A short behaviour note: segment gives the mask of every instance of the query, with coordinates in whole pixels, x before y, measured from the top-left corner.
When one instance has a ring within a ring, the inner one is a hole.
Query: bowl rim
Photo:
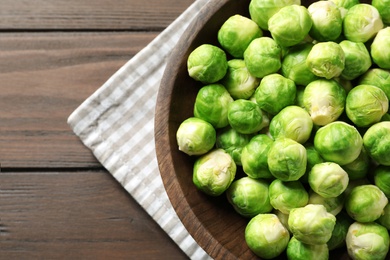
[[[208,1],[201,9],[195,18],[191,21],[175,46],[171,54],[168,58],[166,68],[165,68],[158,92],[155,113],[154,127],[155,137],[155,143],[158,165],[163,183],[171,203],[177,215],[196,242],[213,258],[217,258],[221,256],[228,257],[232,257],[232,253],[210,234],[206,228],[198,221],[187,226],[185,219],[197,219],[196,214],[192,211],[188,202],[184,197],[184,193],[175,175],[175,171],[173,165],[173,159],[171,155],[171,149],[169,141],[169,121],[170,117],[169,112],[169,106],[171,100],[175,78],[170,75],[177,75],[180,65],[177,57],[182,57],[191,46],[201,30],[214,14],[223,6],[232,0]],[[177,209],[187,208],[186,212]],[[174,189],[176,194],[171,194]]]

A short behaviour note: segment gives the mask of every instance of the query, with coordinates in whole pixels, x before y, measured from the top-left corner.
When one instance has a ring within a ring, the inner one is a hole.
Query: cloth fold
[[[162,228],[184,252],[190,259],[211,259],[208,255],[196,242],[184,227],[174,210],[165,191],[158,167],[155,150],[154,135],[154,113],[159,85],[165,68],[167,59],[184,31],[203,6],[207,3],[207,0],[197,0],[149,44],[122,67],[102,86],[79,106],[68,118],[68,124],[84,145],[88,147],[99,161]]]

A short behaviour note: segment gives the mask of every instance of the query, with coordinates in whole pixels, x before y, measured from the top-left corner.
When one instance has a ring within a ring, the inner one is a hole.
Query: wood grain
[[[30,167],[39,168],[48,167],[52,168],[67,167],[77,168],[84,167],[96,167],[100,166],[89,150],[81,145],[80,141],[72,132],[66,122],[67,117],[88,97],[102,85],[114,73],[155,37],[158,33],[140,33],[4,33],[0,39],[0,112],[0,163],[3,168],[13,167],[20,168]]]
[[[135,202],[133,198],[124,192],[122,187],[112,178],[110,174],[104,171],[46,172],[24,172],[0,173],[0,243],[1,259],[35,259],[124,259],[131,255],[135,259],[160,259],[156,253],[163,252],[166,259],[186,259],[185,255],[180,250],[140,206]]]
[[[150,0],[146,1],[132,0],[66,0],[68,1],[42,0],[25,1],[19,0],[2,0],[0,11],[0,30],[6,31],[25,30],[114,30],[161,31],[167,26],[189,6],[195,0]]]

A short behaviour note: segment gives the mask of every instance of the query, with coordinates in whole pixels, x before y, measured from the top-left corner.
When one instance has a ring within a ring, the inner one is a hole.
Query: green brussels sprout
[[[248,18],[238,14],[236,14],[228,18],[223,24],[219,30],[217,35],[218,41],[224,50],[225,50],[235,58],[243,58],[243,53],[253,39],[263,36],[262,31],[256,23],[252,20]]]
[[[329,0],[331,1],[337,5],[340,11],[343,20],[348,10],[349,9],[353,6],[360,3],[360,1],[358,0]]]
[[[353,188],[346,198],[345,204],[345,208],[349,216],[356,221],[363,222],[371,222],[377,220],[383,213],[384,207],[388,204],[388,200],[385,194],[376,186],[371,184],[361,185]]]
[[[287,246],[286,252],[288,260],[328,260],[329,258],[329,250],[327,244],[323,244],[313,245],[307,244],[300,241],[293,236],[290,240]]]
[[[320,195],[312,190],[310,190],[309,195],[309,199],[308,204],[319,204],[324,206],[328,212],[336,216],[337,215],[341,212],[344,206],[345,196],[346,195],[342,194],[336,197],[330,197],[326,198]]]
[[[390,230],[390,204],[387,204],[384,209],[383,215],[380,216],[377,222],[383,226],[387,229]]]
[[[386,28],[379,30],[373,41],[371,45],[371,56],[373,60],[373,62],[383,69],[390,69],[390,27],[386,27]]]
[[[233,160],[235,161],[236,165],[241,165],[241,155],[243,147],[247,144],[248,144],[252,136],[248,135],[242,134],[230,127],[226,127],[217,132],[216,139],[216,147],[219,148],[223,149],[232,156]]]
[[[388,166],[379,165],[374,171],[374,182],[377,187],[389,198],[390,198],[390,167]]]
[[[290,239],[290,235],[287,229],[280,221],[276,215],[271,213],[266,213],[264,214],[259,214],[250,220],[245,229],[245,240],[249,248],[258,256],[265,259],[269,259],[274,258],[282,254],[283,251],[285,250]]]
[[[269,191],[269,184],[265,180],[259,179],[254,179],[247,177],[243,177],[239,179],[234,181],[226,191],[227,198],[229,202],[237,213],[244,217],[251,218],[261,213],[268,213],[272,211],[272,206],[268,195]]]
[[[209,44],[202,44],[191,52],[188,58],[187,63],[188,72],[190,77],[205,84],[215,83],[220,80],[225,76],[228,66],[226,54],[223,50],[216,46]]]
[[[306,169],[307,156],[305,147],[301,144],[291,139],[287,138],[278,138],[272,144],[269,151],[267,160],[269,169],[271,173],[274,177],[279,179],[283,181],[295,181],[302,177],[305,173]]]
[[[345,211],[341,211],[336,217],[336,223],[332,233],[332,235],[329,241],[327,242],[328,248],[330,251],[338,248],[344,247],[345,245],[346,236],[350,225],[354,222]]]
[[[260,81],[259,79],[251,75],[246,67],[244,60],[240,59],[233,59],[228,61],[228,68],[227,72],[225,76],[221,81],[221,83],[227,90],[234,99],[248,99],[254,94],[255,90],[258,86]]]
[[[318,194],[325,198],[337,197],[343,193],[347,187],[349,180],[348,174],[336,163],[332,162],[326,162],[314,165],[309,173],[308,179],[311,189]]]
[[[359,3],[351,7],[347,12],[344,18],[343,23],[343,30],[345,38],[348,40],[356,42],[362,42],[364,43],[373,38],[377,33],[384,26],[380,15],[377,9],[371,5],[363,3]]]
[[[276,115],[278,113],[284,108],[295,103],[296,93],[296,87],[295,82],[291,80],[280,75],[275,73],[266,76],[261,80],[259,85],[255,92],[256,103],[259,105],[261,109],[267,112],[272,115]]]
[[[244,53],[244,60],[247,68],[250,73],[255,77],[262,78],[267,75],[276,72],[280,69],[281,65],[281,59],[282,51],[278,44],[270,37],[261,37],[255,39],[251,42],[247,48]]]
[[[386,113],[381,119],[380,121],[390,121],[390,114],[388,113]]]
[[[212,149],[216,141],[216,132],[213,126],[209,123],[201,119],[193,117],[189,117],[180,124],[178,129],[176,133],[176,137],[179,150],[189,155],[201,155],[206,153]]]
[[[370,166],[371,162],[367,152],[366,151],[363,147],[361,152],[359,156],[352,162],[341,167],[348,173],[349,179],[349,181],[363,178],[367,176]]]
[[[348,94],[346,100],[346,113],[348,117],[356,126],[361,127],[367,127],[371,125],[380,121],[383,115],[387,113],[389,106],[389,101],[384,91],[376,86],[370,85],[358,85],[351,90]]]
[[[298,181],[293,181],[285,182],[278,179],[274,179],[271,183],[269,187],[269,194],[270,202],[274,209],[278,210],[285,214],[289,214],[291,209],[306,206],[308,202],[309,198],[309,194],[305,189],[302,183]]]
[[[390,11],[389,7],[390,5],[390,1],[388,0],[372,0],[372,1],[371,5],[375,7],[378,11],[381,16],[382,20],[386,25],[390,25]]]
[[[298,106],[288,106],[284,108],[276,115],[272,118],[269,127],[270,135],[275,139],[282,137],[286,137],[303,144],[309,139],[313,126],[313,122],[310,116],[307,111],[302,108]]]
[[[319,79],[312,82],[307,85],[304,91],[303,96],[303,105],[310,115],[312,120],[315,125],[322,126],[326,125],[337,120],[343,112],[345,107],[346,93],[342,86],[338,82],[334,80]]]
[[[364,44],[360,42],[354,42],[347,40],[342,40],[339,44],[343,51],[345,55],[345,65],[344,69],[341,74],[341,77],[348,80],[353,80],[365,73],[372,65],[371,58],[370,54]]]
[[[370,69],[364,74],[359,78],[358,85],[373,85],[380,88],[385,92],[388,99],[390,100],[390,71],[378,68],[374,68]]]
[[[268,21],[270,18],[272,16],[277,12],[283,7],[289,5],[300,5],[302,1],[298,0],[251,0],[249,6],[249,11],[251,19],[257,23],[260,28],[264,30],[268,30]]]
[[[386,259],[386,256],[389,250],[389,234],[386,228],[374,222],[368,223],[363,223],[355,222],[350,225],[347,234],[346,239],[346,243],[348,254],[352,259],[363,259],[367,260],[374,259]]]
[[[360,155],[363,145],[363,139],[357,129],[353,126],[347,123],[340,121],[335,121],[324,126],[319,129],[316,133],[314,137],[314,147],[325,161],[335,162],[341,166],[345,165],[352,162]]]
[[[201,156],[195,161],[193,169],[193,182],[197,188],[206,194],[212,196],[218,196],[227,190],[235,178],[237,167],[232,157],[226,152],[222,149],[216,149],[209,151],[208,153]]]
[[[312,38],[318,41],[333,41],[339,38],[341,34],[342,30],[342,16],[340,11],[337,5],[331,1],[320,1],[312,3],[308,7],[308,11],[311,17],[313,24],[309,33]]]
[[[323,205],[315,204],[309,204],[303,207],[292,209],[289,215],[288,224],[293,235],[297,239],[305,244],[316,245],[326,244],[332,236],[332,232],[334,228],[336,221],[336,217],[330,213],[328,213],[326,209]]]
[[[313,23],[309,13],[305,6],[297,5],[289,5],[284,7],[283,7],[271,17],[268,21],[268,28],[273,38],[280,46],[287,47],[295,45],[301,43],[305,39],[309,32],[311,28]]]
[[[378,163],[386,166],[390,166],[390,155],[389,151],[390,143],[390,121],[384,121],[375,124],[368,129],[365,133],[363,137],[363,142],[364,146],[370,157]]]
[[[343,50],[339,44],[335,42],[330,41],[328,42],[320,42],[314,45],[307,57],[306,63],[311,72],[316,75],[323,78],[329,79],[340,76],[345,66],[345,55]]]
[[[233,100],[229,93],[223,85],[219,84],[211,84],[202,87],[198,92],[195,100],[194,107],[194,116],[202,119],[210,123],[216,128],[222,128],[228,126],[228,106]]]
[[[330,0],[333,2],[339,7],[346,8],[344,9],[349,9],[353,6],[360,3],[360,1],[358,0]]]
[[[262,112],[259,106],[255,103],[249,100],[237,99],[229,104],[228,109],[228,121],[231,127],[240,133],[245,134],[253,134],[261,130],[263,126],[262,121]]]
[[[319,77],[312,73],[308,66],[306,62],[307,57],[311,50],[314,45],[311,43],[303,43],[291,47],[283,58],[281,68],[281,74],[285,77],[290,79],[294,81],[296,85],[300,85],[305,86],[311,82],[319,78]]]
[[[247,145],[242,149],[241,158],[242,167],[245,174],[252,178],[264,178],[266,179],[273,178],[273,176],[269,170],[267,161],[268,157],[268,153],[273,141],[270,137],[264,134],[258,134],[251,139]]]
[[[351,89],[355,86],[353,82],[352,84],[352,81],[341,77],[337,77],[333,79],[338,82],[344,89],[347,94],[348,94]]]

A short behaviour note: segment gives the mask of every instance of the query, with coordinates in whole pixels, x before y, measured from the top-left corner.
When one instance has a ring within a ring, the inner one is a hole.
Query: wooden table
[[[0,0],[0,142],[0,259],[187,259],[183,253],[169,237],[102,166],[71,130],[66,122],[68,116],[115,72],[153,39],[195,0],[56,0]]]

